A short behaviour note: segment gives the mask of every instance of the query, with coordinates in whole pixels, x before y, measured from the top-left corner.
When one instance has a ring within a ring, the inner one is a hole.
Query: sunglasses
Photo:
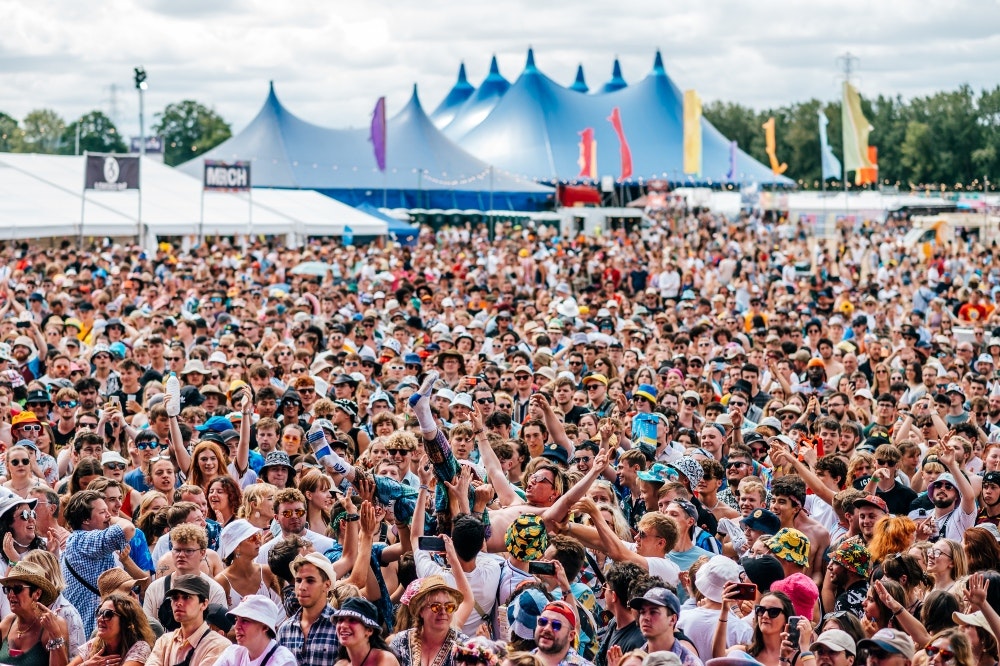
[[[888,467],[895,467],[897,461],[893,461],[884,459],[877,459],[876,461],[878,465]]]
[[[497,403],[497,407],[500,409],[511,409],[512,405],[508,403]]]
[[[7,462],[13,467],[26,466],[30,466],[30,459],[12,459]]]
[[[690,399],[685,399],[684,401],[683,399],[683,404],[688,405],[686,406],[696,407],[698,404],[698,402],[694,400]]]
[[[22,520],[26,521],[28,520],[32,520],[37,518],[37,512],[33,509],[24,509],[18,514]]]
[[[952,661],[955,657],[955,653],[945,649],[929,645],[924,647],[924,651],[929,659],[933,659],[939,655],[943,662]]]
[[[141,450],[140,451],[148,449],[154,450],[160,448],[159,442],[153,441],[148,441],[136,445],[137,450]]]
[[[393,448],[391,449],[386,449],[387,453],[391,456],[403,456],[409,454],[411,450],[405,449],[399,449]]]
[[[96,614],[96,618],[108,621],[118,616],[117,612],[111,609],[105,609],[97,612]]]
[[[457,605],[453,602],[442,603],[442,602],[429,603],[427,607],[435,614],[441,613],[443,611],[450,615],[457,609]]]
[[[600,386],[600,384],[593,383],[588,385],[587,385],[586,389],[588,392],[591,391],[597,390]]]
[[[516,380],[521,381],[527,380],[531,378],[531,375],[525,374],[519,374],[514,376]]]
[[[477,401],[476,402],[481,405],[491,404],[495,403],[495,399],[493,398],[479,398],[475,400]]]
[[[79,403],[76,401],[60,401],[57,403],[60,408],[73,408],[77,407]]]
[[[729,406],[734,407],[745,407],[749,404],[748,403],[744,401],[736,401],[730,400],[728,404]]]
[[[281,512],[281,516],[285,518],[289,518],[294,517],[300,518],[304,516],[306,512],[305,509],[295,509],[293,510],[285,510]]]
[[[748,463],[741,461],[735,461],[726,463],[726,469],[740,468],[748,465]]]
[[[564,625],[563,621],[556,619],[550,619],[543,616],[539,616],[536,621],[537,625],[544,628],[544,627],[551,626],[554,632],[559,632]]]
[[[121,471],[127,468],[124,463],[114,462],[103,465],[107,468],[113,471]]]
[[[18,426],[22,431],[27,432],[41,432],[42,428],[41,424],[24,424],[19,426]]]
[[[31,586],[25,585],[19,585],[15,584],[9,586],[5,585],[0,588],[6,596],[12,594],[18,595],[26,589],[32,589]]]
[[[757,617],[761,617],[765,614],[772,619],[776,618],[784,612],[782,608],[770,607],[765,607],[761,605],[757,605],[754,609],[754,612]]]

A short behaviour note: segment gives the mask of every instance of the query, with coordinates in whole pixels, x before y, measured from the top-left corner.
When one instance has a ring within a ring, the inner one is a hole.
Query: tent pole
[[[87,152],[85,149],[84,154],[85,174],[81,197],[81,211],[78,236],[78,242],[79,248],[82,252],[84,240],[84,218],[87,186],[86,165],[88,159]]]
[[[204,179],[203,181],[203,187],[201,191],[200,204],[200,216],[198,230],[198,241],[199,245],[204,245],[204,229],[205,207],[205,196]]]

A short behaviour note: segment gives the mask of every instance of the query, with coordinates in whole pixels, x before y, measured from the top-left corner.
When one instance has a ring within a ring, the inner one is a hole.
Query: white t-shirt
[[[815,495],[807,495],[805,503],[805,508],[811,517],[817,521],[829,532],[834,532],[838,526],[838,519],[836,513],[830,505]]]
[[[496,603],[504,560],[496,555],[481,553],[477,555],[475,569],[466,575],[478,607],[470,614],[461,631],[469,636],[475,635],[480,625],[484,623],[479,608],[488,617]],[[451,570],[438,564],[427,551],[414,550],[414,558],[417,576],[421,578],[433,575],[441,575],[451,587],[455,587],[455,578]]]
[[[267,655],[277,646],[273,654],[267,662],[267,666],[297,666],[295,655],[288,648],[278,645],[273,638],[269,644],[256,660],[251,660],[247,649],[235,644],[225,649],[213,666],[260,666]]]
[[[719,610],[696,607],[682,609],[678,619],[677,626],[689,639],[698,652],[699,657],[704,661],[711,659],[714,634],[719,618]],[[747,622],[730,612],[727,624],[727,633],[726,648],[742,644],[748,644],[753,634],[753,629]]]
[[[662,557],[645,557],[650,576],[657,576],[674,586],[679,585],[679,576],[680,570],[677,564],[668,558]],[[626,548],[633,552],[637,552],[637,545],[634,543],[625,543]]]

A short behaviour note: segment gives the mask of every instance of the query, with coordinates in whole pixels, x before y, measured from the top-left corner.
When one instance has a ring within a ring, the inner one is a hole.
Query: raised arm
[[[539,393],[535,393],[530,397],[530,402],[542,412],[544,423],[549,434],[550,439],[567,451],[571,460],[575,452],[573,445],[566,433],[564,425],[557,416],[545,396]]]
[[[242,387],[239,406],[243,415],[241,421],[240,432],[235,461],[237,470],[241,477],[246,474],[249,466],[249,448],[251,436],[251,432],[253,408],[253,404],[248,387]]]
[[[462,567],[462,563],[457,554],[451,537],[447,535],[441,535],[445,545],[445,555],[456,584],[456,588],[463,596],[463,600],[453,616],[452,621],[452,627],[459,630],[464,626],[475,607],[476,603],[472,588]]]
[[[944,443],[939,454],[940,461],[945,464],[948,470],[953,476],[961,498],[961,510],[966,514],[975,512],[976,508],[976,499],[977,495],[973,487],[963,473],[961,467],[956,460],[956,447],[960,447],[962,444],[953,444],[953,439]]]
[[[571,507],[584,497],[592,484],[607,466],[609,457],[609,451],[603,449],[596,458],[593,465],[581,481],[565,491],[563,495],[559,497],[553,505],[545,510],[542,514],[543,521],[560,522],[569,511]]]
[[[168,445],[170,450],[179,469],[186,475],[190,475],[191,463],[191,457],[183,443],[183,439],[179,425],[179,416],[169,416],[169,429],[170,433]],[[168,394],[164,394],[164,404],[166,405],[170,403],[172,397]]]
[[[781,449],[772,454],[772,459],[776,466],[782,463],[790,465],[817,497],[832,506],[833,499],[836,493],[824,484],[822,480],[815,474],[811,468],[789,451]]]
[[[373,533],[379,528],[379,523],[374,506],[369,501],[364,501],[360,508],[360,521],[354,521],[360,523],[360,531],[357,552],[352,563],[351,573],[348,582],[354,584],[361,590],[365,590],[369,580],[369,573],[373,539]]]
[[[483,418],[478,404],[474,403],[472,413],[470,417],[473,426],[474,436],[480,455],[480,462],[486,470],[489,480],[497,494],[502,506],[508,506],[522,502],[521,498],[516,492],[503,470],[500,461],[490,445],[483,426]]]
[[[604,551],[612,561],[633,563],[648,571],[648,563],[644,557],[628,549],[622,541],[606,522],[595,502],[589,498],[585,498],[574,504],[574,509],[586,514],[590,517],[593,527],[596,532],[597,540],[592,539],[593,534],[572,523],[573,528],[565,532],[576,538],[590,547]]]

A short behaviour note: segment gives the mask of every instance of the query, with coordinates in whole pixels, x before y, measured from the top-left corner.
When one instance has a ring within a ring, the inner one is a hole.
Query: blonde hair
[[[37,549],[33,549],[26,552],[22,557],[22,561],[35,563],[42,567],[45,571],[48,579],[56,586],[57,594],[61,594],[65,587],[65,582],[61,572],[61,568],[58,559],[47,550]]]
[[[247,487],[243,493],[243,500],[237,513],[238,518],[248,519],[257,506],[261,504],[271,504],[278,490],[276,486],[263,482],[258,482]]]

